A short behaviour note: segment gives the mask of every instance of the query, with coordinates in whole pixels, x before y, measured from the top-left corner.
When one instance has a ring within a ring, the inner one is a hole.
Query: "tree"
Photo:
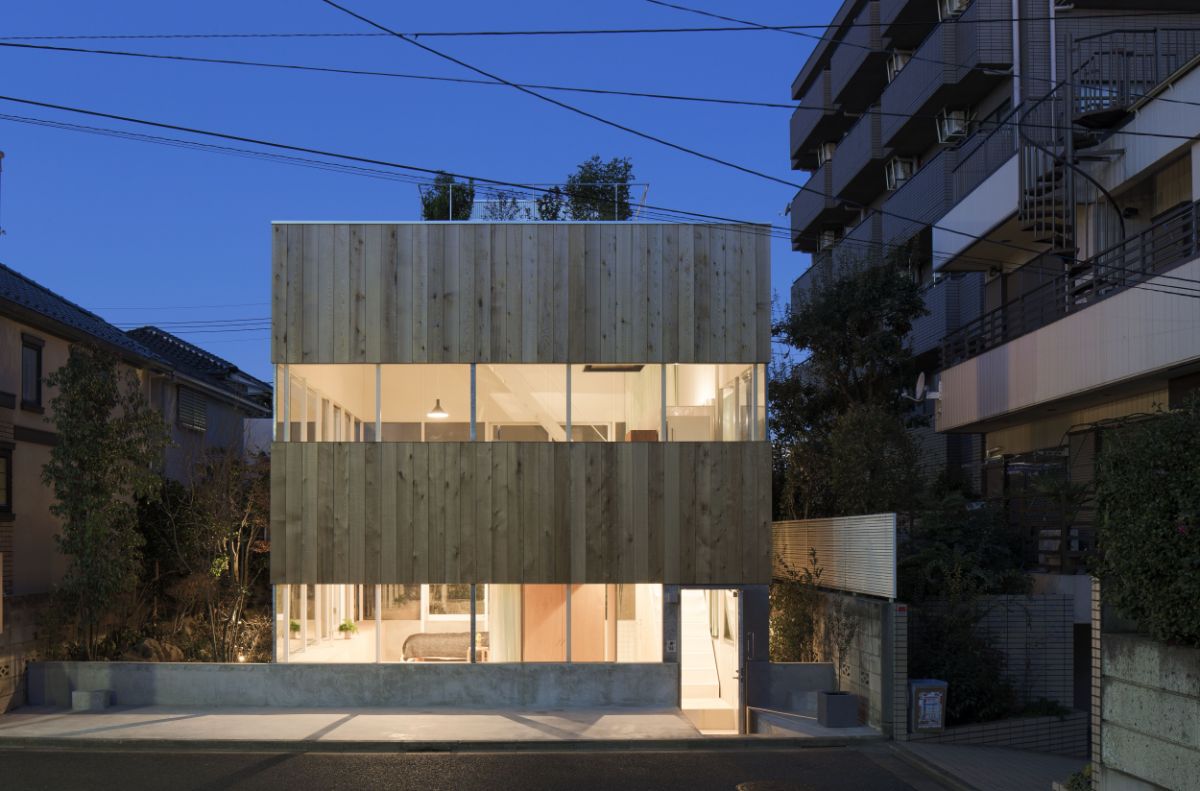
[[[605,163],[596,155],[578,165],[576,172],[568,176],[565,192],[569,218],[576,221],[617,220],[626,220],[632,217],[629,185],[634,177],[632,161],[628,158],[616,157]]]
[[[471,216],[475,197],[475,189],[473,179],[465,184],[458,182],[453,176],[440,171],[435,177],[434,184],[421,191],[422,216],[423,220],[469,220]]]
[[[558,186],[552,186],[536,199],[539,218],[544,221],[556,221],[562,218],[565,198],[564,194]]]
[[[146,539],[148,561],[153,561],[160,585],[176,602],[176,616],[170,633],[177,638],[187,620],[196,619],[202,627],[202,636],[184,644],[191,656],[210,661],[233,662],[242,657],[263,657],[264,647],[270,637],[269,617],[257,612],[257,603],[265,606],[270,593],[265,581],[268,548],[264,538],[270,520],[269,458],[261,455],[247,459],[226,450],[213,450],[196,464],[186,482],[166,484],[166,495],[157,502],[142,504],[141,523]]]
[[[901,394],[912,379],[915,367],[904,341],[916,319],[926,313],[917,284],[898,262],[867,268],[851,267],[848,275],[824,287],[773,327],[776,339],[807,358],[797,363],[783,357],[773,364],[770,390],[776,514],[790,519],[911,508],[918,488],[915,473],[915,450],[905,428],[912,420]]]
[[[135,372],[120,367],[114,356],[93,347],[72,344],[66,364],[47,377],[47,385],[58,390],[50,405],[59,438],[42,473],[43,482],[52,489],[55,499],[50,511],[61,521],[61,532],[56,538],[59,548],[70,560],[58,594],[63,604],[79,616],[87,659],[95,659],[99,650],[101,621],[114,609],[121,597],[132,592],[139,579],[142,541],[136,527],[135,498],[153,499],[158,493],[160,480],[156,472],[170,437],[162,417],[148,406]]]

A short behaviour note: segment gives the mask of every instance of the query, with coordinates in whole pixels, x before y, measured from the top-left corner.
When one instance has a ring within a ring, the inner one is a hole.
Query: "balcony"
[[[1196,241],[1200,222],[1200,204],[1188,204],[1173,212],[1151,228],[1064,272],[1063,262],[1046,257],[1028,264],[1062,272],[1042,285],[965,325],[943,340],[941,390],[937,426],[939,431],[980,431],[1002,426],[1009,415],[1038,407],[1075,409],[1110,398],[1115,387],[1132,393],[1165,386],[1169,371],[1200,361],[1200,311],[1195,300],[1181,296],[1177,281],[1162,278],[1166,272],[1185,279],[1200,276],[1200,244]]]
[[[910,49],[916,47],[936,25],[929,0],[879,0],[879,23],[881,35],[887,39],[892,47],[903,49]]]
[[[879,17],[879,3],[873,0],[866,4],[855,19],[854,24],[839,41],[831,57],[832,87],[834,101],[848,113],[858,113],[876,101],[886,81],[885,56],[878,23]]]
[[[919,170],[892,194],[884,204],[885,215],[883,219],[882,239],[886,248],[904,243],[926,227],[940,220],[953,204],[952,172],[957,159],[957,152],[953,149],[943,149],[921,166]]]
[[[833,161],[828,161],[811,176],[805,186],[809,188],[798,191],[792,202],[790,212],[793,250],[812,252],[818,248],[820,232],[830,226],[841,228],[853,215],[833,193]]]
[[[813,171],[818,167],[817,149],[821,143],[838,140],[851,122],[838,110],[833,110],[832,83],[831,72],[826,68],[816,79],[792,116],[790,122],[790,135],[791,161],[793,169]]]
[[[916,154],[937,143],[936,126],[928,116],[945,107],[966,106],[1007,77],[1002,72],[1012,69],[1011,28],[1005,25],[975,24],[980,19],[1002,18],[1011,14],[1010,0],[976,0],[961,16],[938,25],[917,49],[912,58],[883,92],[881,103],[885,115],[882,129],[883,143],[903,155]]]
[[[1190,63],[1200,52],[1200,29],[1154,29],[1150,30],[1115,30],[1076,39],[1070,51],[1075,84],[1074,107],[1075,120],[1082,126],[1093,128],[1109,127],[1125,119],[1133,106]]]
[[[917,318],[908,337],[908,342],[913,354],[918,357],[934,350],[940,350],[943,339],[963,324],[978,318],[983,304],[983,273],[965,273],[944,277],[931,284],[925,291],[924,300],[928,315]]]
[[[853,272],[879,265],[884,258],[881,244],[882,222],[879,212],[871,212],[841,239],[832,250],[831,277],[835,279],[842,278]]]
[[[1149,229],[1101,253],[1069,271],[1024,294],[1016,300],[984,314],[945,339],[943,346],[943,365],[951,366],[981,354],[1126,290],[1167,271],[1199,254],[1197,247],[1198,213],[1200,202],[1181,208]],[[1063,262],[1055,255],[1043,254],[1026,266],[1060,269]]]
[[[862,203],[868,202],[885,189],[882,163],[888,153],[881,143],[881,119],[877,107],[870,109],[861,116],[837,148],[836,154],[838,166],[834,174],[833,189],[836,194],[844,199]]]

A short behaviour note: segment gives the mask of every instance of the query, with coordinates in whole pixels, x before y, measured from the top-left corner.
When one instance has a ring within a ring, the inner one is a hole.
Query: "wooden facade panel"
[[[403,223],[399,224],[278,224],[272,232],[272,354],[274,363],[374,363],[441,362],[549,363],[768,362],[770,350],[770,266],[765,235],[757,227],[736,225]]]
[[[272,583],[577,583],[760,584],[770,580],[769,445],[756,443],[276,443],[272,485],[273,500],[283,503],[272,531]]]

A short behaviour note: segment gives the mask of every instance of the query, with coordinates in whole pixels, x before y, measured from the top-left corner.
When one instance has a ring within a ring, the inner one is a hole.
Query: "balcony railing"
[[[881,119],[877,107],[867,110],[858,120],[837,148],[838,165],[833,183],[834,191],[841,197],[862,202],[868,201],[880,192],[884,185],[882,162],[885,150],[881,143]]]
[[[1200,29],[1154,29],[1150,30],[1114,30],[1077,39],[1070,50],[1074,80],[1074,112],[1084,123],[1089,117],[1099,123],[1105,114],[1114,113],[1118,116],[1200,54]]]
[[[813,174],[805,185],[808,189],[800,189],[792,200],[790,215],[794,249],[809,251],[816,249],[820,232],[826,226],[840,226],[851,214],[833,194],[833,161],[828,161]]]
[[[790,119],[789,136],[793,169],[814,170],[818,165],[816,150],[821,143],[838,139],[851,122],[840,111],[832,109],[834,105],[831,86],[832,80],[830,71],[826,68],[816,78]]]
[[[941,23],[926,37],[909,61],[883,93],[881,103],[886,114],[882,129],[884,145],[914,151],[921,150],[936,139],[934,124],[925,116],[954,101],[965,101],[986,91],[988,83],[1002,79],[1000,72],[1012,66],[1011,28],[1003,25],[977,24],[980,19],[995,19],[1011,14],[1009,0],[976,0],[959,18]]]
[[[902,244],[925,227],[940,220],[952,205],[949,177],[957,156],[956,149],[942,149],[926,163],[889,197],[884,207],[886,211],[883,222],[882,239],[885,246]]]
[[[944,339],[942,357],[944,367],[951,367],[1135,286],[1200,255],[1197,233],[1200,228],[1200,202],[1181,207],[1150,228],[1102,252],[1078,266],[1066,268],[1060,256],[1046,253],[1026,265],[1042,269],[1063,269],[1062,273],[1001,307],[984,314]]]
[[[880,0],[880,33],[887,38],[892,46],[904,49],[917,45],[937,23],[935,15],[930,12],[930,3],[926,0]]]
[[[878,23],[879,3],[873,1],[865,4],[862,10],[854,20],[854,24],[834,49],[830,63],[832,75],[833,99],[849,112],[858,112],[876,99],[886,79],[886,72],[883,66],[884,52]]]
[[[953,169],[953,199],[955,203],[961,200],[1016,154],[1018,149],[1018,133],[1016,122],[1020,109],[1020,105],[998,121],[986,121],[980,128],[957,147],[957,163]]]

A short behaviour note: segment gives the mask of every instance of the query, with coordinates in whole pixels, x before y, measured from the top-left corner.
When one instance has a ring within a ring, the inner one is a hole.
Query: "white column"
[[[282,435],[276,438],[281,441],[290,441],[290,428],[291,386],[290,367],[285,363],[282,367],[283,373],[282,377],[283,381]]]
[[[477,441],[477,370],[476,363],[470,363],[470,395],[469,438],[471,442]],[[472,657],[474,650],[472,646]]]
[[[572,367],[569,362],[566,366],[566,442],[572,442],[572,436],[573,432],[572,427]]]
[[[751,422],[749,439],[754,440],[764,439],[758,436],[758,387],[759,365],[756,363],[751,366],[752,371],[751,380],[750,405],[750,416]]]
[[[382,586],[376,583],[374,587],[375,613],[375,662],[380,663],[382,659]]]
[[[470,584],[469,589],[470,611],[470,639],[469,662],[474,664],[477,660],[476,647],[477,623],[476,584]],[[472,384],[474,381],[474,366],[472,363]],[[473,400],[474,391],[472,391],[472,402]]]
[[[660,419],[661,424],[660,435],[660,441],[668,441],[667,433],[668,429],[667,414],[667,364],[663,362],[660,366]]]
[[[282,661],[286,663],[290,662],[290,638],[291,630],[290,626],[291,622],[290,604],[291,600],[291,586],[286,584],[281,586],[283,593],[283,607],[284,629],[283,654]]]
[[[300,621],[301,629],[301,643],[300,652],[307,650],[308,640],[308,613],[307,615],[308,601],[307,593],[308,585],[304,584],[300,586],[300,593],[301,617]]]
[[[376,374],[375,389],[375,431],[376,435],[375,439],[376,443],[381,441],[382,427],[381,383],[382,372],[380,364],[376,364],[375,369]]]

